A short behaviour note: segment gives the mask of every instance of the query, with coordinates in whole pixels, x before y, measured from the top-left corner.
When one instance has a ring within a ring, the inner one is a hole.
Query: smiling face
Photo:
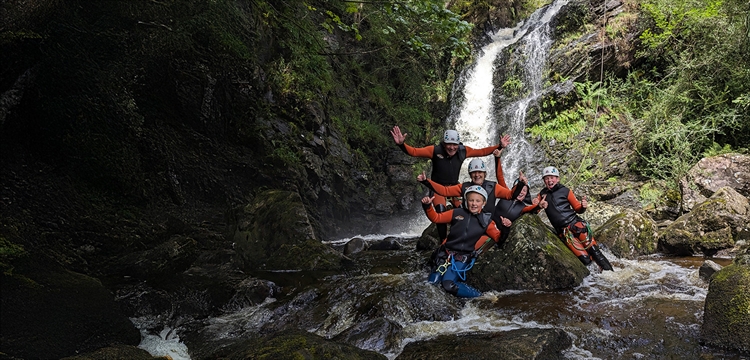
[[[447,155],[452,157],[453,156],[455,155],[458,149],[459,144],[454,144],[446,143],[445,145],[444,143],[444,148]]]
[[[528,192],[528,188],[527,186],[523,186],[519,193],[519,194],[516,198],[516,200],[521,201],[523,201],[526,196]]]
[[[474,171],[469,174],[473,183],[477,185],[482,185],[484,182],[486,176],[486,172],[482,171]]]
[[[474,192],[469,192],[466,196],[466,201],[468,210],[473,214],[480,213],[482,209],[486,202],[485,198],[481,194]]]
[[[559,181],[559,177],[551,175],[548,175],[543,177],[543,181],[545,185],[548,189],[552,189]]]

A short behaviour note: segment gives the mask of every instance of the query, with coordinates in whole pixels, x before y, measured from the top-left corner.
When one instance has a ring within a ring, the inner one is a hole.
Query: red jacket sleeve
[[[408,145],[404,142],[402,149],[404,151],[409,155],[415,157],[432,158],[434,154],[434,145],[430,145],[425,147],[420,148],[416,148]]]
[[[584,213],[586,209],[582,206],[582,205],[577,199],[572,190],[570,190],[568,194],[567,199],[571,205],[574,210],[578,213]]]
[[[510,200],[512,197],[512,191],[506,187],[500,186],[499,185],[499,184],[495,186],[495,197],[501,199],[506,199]]]
[[[474,149],[470,147],[466,146],[465,145],[466,150],[466,154],[467,158],[470,157],[479,157],[486,156],[492,154],[494,150],[499,148],[499,145],[494,145],[489,147],[478,149]]]
[[[501,234],[501,233],[496,224],[493,220],[489,225],[486,230],[486,234],[492,238],[495,242],[498,242],[500,238]]]
[[[459,184],[447,186],[442,185],[435,182],[430,179],[425,180],[429,183],[429,187],[436,193],[445,197],[455,197],[462,196],[462,184]]]
[[[501,158],[499,157],[495,157],[496,169],[496,179],[498,184],[503,187],[507,189],[509,189],[504,179],[503,169],[502,167]]]
[[[434,223],[450,223],[452,219],[453,215],[453,210],[449,210],[441,213],[437,213],[432,205],[425,208],[425,212],[429,220]]]

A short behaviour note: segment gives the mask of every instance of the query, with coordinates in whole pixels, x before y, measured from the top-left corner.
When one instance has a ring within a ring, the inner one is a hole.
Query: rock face
[[[432,340],[409,343],[396,359],[400,360],[419,359],[474,359],[478,360],[513,359],[565,359],[561,352],[572,345],[572,339],[562,329],[520,329],[505,332],[482,334],[452,336],[442,335]]]
[[[732,264],[722,269],[713,276],[710,284],[708,293],[706,297],[701,335],[702,340],[709,345],[745,351],[750,351],[750,254],[746,252],[745,255],[738,256]]]
[[[299,194],[292,191],[270,190],[259,194],[254,202],[237,211],[235,228],[232,238],[234,239],[238,262],[241,268],[250,270],[265,269],[335,269],[340,267],[342,255],[320,242],[317,238]]]
[[[625,210],[625,211],[613,217],[594,232],[594,236],[598,243],[606,246],[616,257],[633,259],[641,255],[647,255],[655,253],[657,248],[657,230],[655,224],[648,216],[632,210]]]
[[[58,268],[50,269],[48,265],[35,263],[17,267],[12,273],[2,273],[2,302],[0,308],[1,319],[0,326],[0,353],[16,358],[35,359],[57,359],[90,351],[113,344],[137,345],[140,341],[140,334],[128,318],[119,311],[113,296],[98,280],[85,275]]]
[[[701,253],[710,256],[721,250],[733,247],[737,240],[743,240],[748,238],[748,215],[750,215],[750,204],[746,198],[730,187],[724,187],[715,192],[708,200],[698,205],[690,212],[680,217],[660,233],[659,249],[667,253],[681,255],[690,255]]]
[[[744,196],[750,196],[750,156],[741,154],[732,153],[702,159],[690,169],[688,173],[680,182],[680,186],[682,193],[682,207],[683,211],[690,211],[697,205],[703,202],[722,187],[731,187]]]
[[[343,344],[328,340],[317,335],[301,331],[296,331],[270,336],[266,338],[253,339],[236,346],[237,350],[229,355],[226,359],[298,359],[351,359],[355,360],[359,359],[386,360],[385,356],[372,351],[363,350],[351,345]]]
[[[483,291],[492,290],[502,291],[508,289],[569,289],[581,284],[584,277],[589,275],[589,271],[578,259],[541,220],[538,216],[530,215],[524,215],[513,223],[510,235],[507,241],[503,246],[484,253],[477,261],[468,277],[468,283]]]

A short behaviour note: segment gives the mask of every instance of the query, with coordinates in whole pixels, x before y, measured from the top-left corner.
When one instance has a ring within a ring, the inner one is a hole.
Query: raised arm
[[[423,208],[428,218],[431,222],[440,224],[443,223],[450,223],[452,220],[453,209],[441,213],[437,213],[432,205],[433,199],[434,201],[434,196],[431,197],[424,197],[422,200]]]
[[[432,145],[426,147],[420,148],[415,148],[406,144],[405,143],[405,139],[408,134],[406,133],[402,133],[398,126],[394,126],[391,132],[394,141],[399,148],[404,152],[413,157],[432,158],[434,151],[434,146]]]
[[[436,194],[441,195],[445,197],[457,197],[462,196],[461,190],[463,185],[459,184],[447,186],[442,185],[435,182],[430,179],[426,179],[422,181],[419,181],[429,189],[433,190]]]
[[[578,201],[574,194],[572,190],[570,190],[568,194],[567,200],[569,201],[572,207],[576,212],[580,214],[585,212],[587,205],[587,201],[584,195],[581,202]]]

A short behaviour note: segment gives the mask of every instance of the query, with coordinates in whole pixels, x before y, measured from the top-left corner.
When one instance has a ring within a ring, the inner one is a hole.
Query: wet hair
[[[529,205],[532,204],[530,193],[530,189],[527,183],[524,182],[519,179],[516,179],[514,183],[512,190],[511,188],[512,194],[512,198],[510,199],[514,200],[518,197],[524,187],[526,187],[527,191],[525,198],[523,200],[524,203]]]

